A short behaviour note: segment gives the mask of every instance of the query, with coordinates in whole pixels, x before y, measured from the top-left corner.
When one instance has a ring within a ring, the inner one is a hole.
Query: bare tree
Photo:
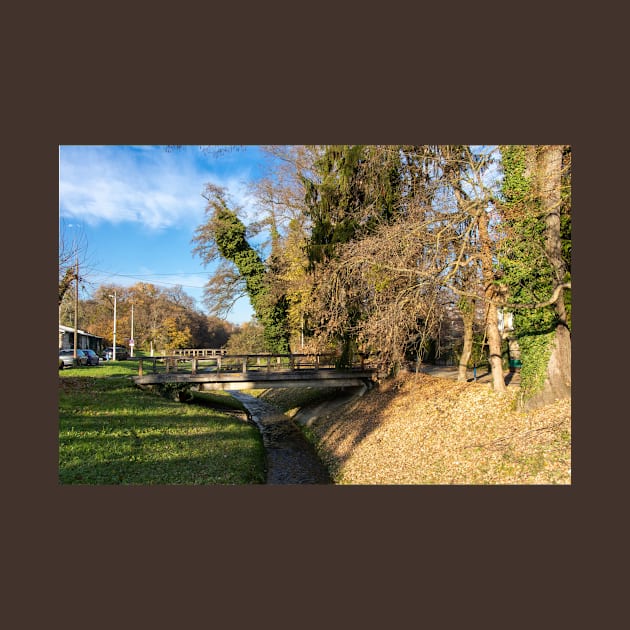
[[[464,353],[460,367],[460,378],[465,378],[466,365],[472,346],[472,335],[476,301],[485,302],[485,322],[494,387],[499,392],[505,388],[501,357],[501,338],[498,328],[497,306],[504,295],[497,290],[493,257],[492,188],[486,180],[491,158],[466,146],[446,145],[398,148],[403,156],[400,203],[393,215],[380,218],[368,232],[359,233],[347,243],[339,243],[326,263],[318,271],[314,313],[320,313],[317,333],[330,341],[335,335],[352,334],[360,349],[378,353],[383,369],[390,370],[403,363],[410,350],[421,351],[429,338],[436,337],[448,303],[461,307],[465,333]],[[366,174],[368,170],[378,171],[377,161],[394,148],[385,146],[381,151],[371,152],[360,175],[374,186],[379,179]],[[366,206],[357,210],[359,224],[372,212]]]
[[[87,240],[84,233],[77,226],[73,225],[68,226],[64,221],[61,221],[59,229],[58,249],[59,283],[58,305],[60,307],[67,292],[77,278],[77,268],[81,262],[82,268],[87,248]],[[67,231],[70,228],[72,232]]]

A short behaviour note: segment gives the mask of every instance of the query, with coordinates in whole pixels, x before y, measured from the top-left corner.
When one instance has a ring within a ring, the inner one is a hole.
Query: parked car
[[[76,364],[73,350],[59,350],[59,369],[70,368],[75,367]]]
[[[73,367],[86,365],[88,361],[88,357],[83,350],[77,349],[77,357],[75,361],[73,348],[67,350],[59,350],[59,369],[62,369],[66,367]]]
[[[100,361],[99,357],[94,350],[90,349],[84,349],[83,352],[87,357],[87,365],[99,365],[99,361]]]
[[[77,349],[77,358],[80,366],[84,366],[88,364],[88,358],[84,350],[80,349]]]
[[[128,358],[129,354],[126,348],[122,346],[116,346],[116,360],[123,360]],[[104,360],[113,360],[113,347],[107,347],[104,352],[103,356]]]

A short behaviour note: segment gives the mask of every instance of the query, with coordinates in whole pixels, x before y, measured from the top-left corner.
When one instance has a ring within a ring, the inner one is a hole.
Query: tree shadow
[[[351,460],[359,446],[383,425],[395,416],[399,417],[401,422],[406,421],[401,415],[400,405],[406,406],[405,397],[400,397],[400,389],[412,387],[419,393],[426,384],[429,397],[433,398],[431,381],[440,377],[436,374],[421,373],[409,374],[398,380],[386,382],[368,392],[362,397],[348,403],[337,409],[332,404],[327,407],[320,405],[317,418],[313,418],[313,428],[320,442],[320,451],[325,462],[330,468],[334,478],[343,473],[344,466]],[[486,380],[481,380],[481,384],[491,383],[491,371],[484,373]],[[430,403],[438,408],[442,402],[438,396]],[[507,383],[516,377],[515,373],[510,373],[505,376]],[[474,379],[457,383],[464,387]],[[447,376],[447,380],[456,381],[456,379]],[[411,406],[408,413],[413,413]],[[458,396],[456,392],[451,395]]]

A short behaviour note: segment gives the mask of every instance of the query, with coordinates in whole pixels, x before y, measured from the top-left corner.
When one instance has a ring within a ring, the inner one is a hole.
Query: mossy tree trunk
[[[244,281],[245,289],[257,318],[264,328],[264,337],[269,351],[275,353],[288,353],[290,349],[290,332],[288,322],[288,303],[286,295],[272,291],[273,273],[246,239],[246,227],[234,211],[228,207],[224,189],[208,183],[206,189],[208,204],[206,211],[209,217],[205,224],[198,227],[193,242],[197,244],[194,251],[208,263],[220,257],[232,264],[235,270],[235,275]],[[272,234],[272,238],[276,238],[278,234]]]
[[[531,408],[551,403],[559,399],[571,397],[571,334],[568,326],[563,287],[567,276],[567,267],[562,255],[561,222],[561,213],[562,157],[563,147],[559,145],[543,146],[538,152],[537,171],[537,190],[545,220],[545,251],[554,273],[556,286],[561,288],[553,305],[557,319],[556,332],[542,390],[526,402],[526,407]]]

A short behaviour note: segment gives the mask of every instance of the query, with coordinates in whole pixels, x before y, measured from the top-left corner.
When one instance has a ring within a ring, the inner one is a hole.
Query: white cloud
[[[229,198],[243,211],[244,217],[247,221],[256,219],[258,213],[256,209],[257,201],[248,188],[248,183],[243,179],[239,177],[233,176],[222,182],[216,181],[213,183],[223,186],[228,190]]]
[[[245,184],[246,172],[224,179],[212,172],[211,167],[192,150],[168,152],[159,147],[64,147],[60,148],[59,189],[60,216],[69,219],[80,219],[92,226],[105,222],[135,222],[152,231],[177,226],[196,226],[204,219],[205,201],[201,196],[205,183],[210,182],[226,187],[234,201],[246,209],[254,204]]]

